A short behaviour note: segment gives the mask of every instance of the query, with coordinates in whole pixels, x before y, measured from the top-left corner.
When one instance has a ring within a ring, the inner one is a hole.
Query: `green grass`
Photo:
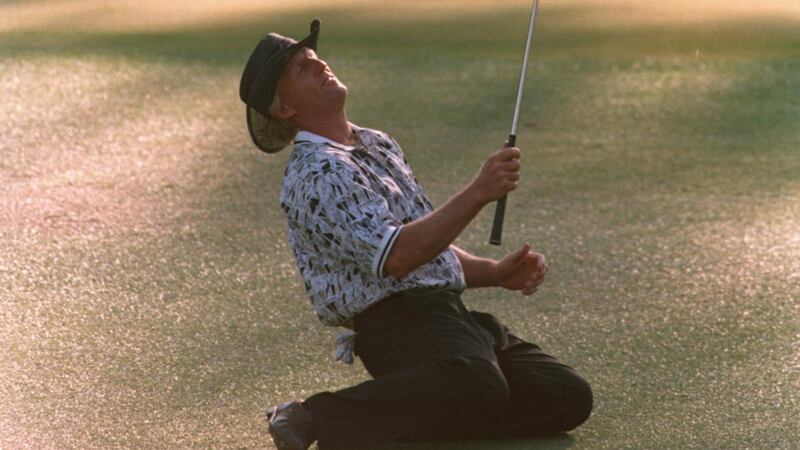
[[[301,35],[311,15],[324,18],[320,52],[350,89],[349,116],[356,123],[385,130],[397,138],[434,204],[440,204],[464,185],[508,132],[527,17],[525,11],[387,20],[347,10],[316,10],[312,13],[255,17],[250,22],[166,32],[117,33],[28,31],[0,34],[0,255],[1,342],[0,447],[262,448],[269,443],[260,415],[269,404],[351,385],[369,377],[360,364],[349,367],[332,362],[334,330],[319,326],[305,298],[285,236],[285,224],[276,200],[287,154],[260,155],[248,141],[237,94],[240,71],[252,46],[267,29]],[[518,143],[523,151],[523,185],[510,196],[503,249],[486,245],[492,212],[488,207],[456,243],[476,253],[497,257],[528,240],[547,256],[552,269],[541,291],[530,299],[495,290],[468,291],[464,300],[470,308],[491,311],[516,331],[580,370],[595,387],[596,404],[592,419],[570,435],[537,440],[394,446],[405,449],[649,448],[794,448],[800,433],[800,165],[800,36],[797,23],[785,18],[762,18],[704,26],[578,27],[570,18],[593,11],[554,6],[543,8],[534,44]]]

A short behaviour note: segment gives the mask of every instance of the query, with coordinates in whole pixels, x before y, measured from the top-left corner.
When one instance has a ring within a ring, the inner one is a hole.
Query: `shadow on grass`
[[[322,52],[344,56],[425,58],[442,52],[464,57],[490,54],[497,58],[518,59],[524,40],[527,18],[524,9],[483,12],[479,15],[455,14],[447,18],[412,15],[407,19],[382,19],[379,11],[343,8],[316,8],[297,12],[260,15],[247,21],[192,27],[169,31],[115,32],[24,30],[0,34],[3,45],[0,55],[38,54],[53,55],[80,55],[93,54],[209,64],[218,66],[241,65],[257,41],[269,30],[297,37],[306,35],[311,17],[323,18],[323,28],[320,44]],[[759,16],[751,19],[723,20],[698,27],[694,25],[609,26],[599,21],[589,26],[575,24],[572,18],[590,16],[601,8],[597,6],[554,6],[543,9],[538,20],[533,52],[548,57],[614,58],[646,58],[662,56],[694,56],[698,49],[708,56],[774,59],[796,57],[800,50],[800,37],[797,33],[798,22],[783,17]],[[91,24],[91,16],[78,19]]]
[[[663,127],[672,131],[675,137],[669,158],[672,162],[673,180],[688,189],[741,194],[768,192],[778,193],[799,186],[797,174],[800,169],[800,132],[800,59],[786,62],[743,63],[718,68],[717,73],[728,77],[728,85],[723,88],[710,88],[697,93],[698,97],[676,109]],[[714,69],[695,69],[700,77]]]

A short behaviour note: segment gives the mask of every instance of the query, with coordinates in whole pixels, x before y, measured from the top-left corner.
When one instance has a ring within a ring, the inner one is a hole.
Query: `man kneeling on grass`
[[[247,123],[253,142],[264,152],[275,153],[295,140],[282,185],[279,203],[287,216],[290,245],[317,316],[325,324],[350,329],[338,338],[337,358],[351,364],[356,353],[373,379],[339,391],[318,393],[302,401],[289,401],[267,410],[268,429],[279,449],[307,449],[316,440],[321,450],[368,448],[394,440],[414,441],[475,438],[528,437],[560,433],[577,427],[589,417],[593,400],[589,384],[573,369],[516,336],[491,314],[467,310],[459,297],[465,288],[497,286],[526,295],[534,294],[548,269],[543,255],[532,252],[528,244],[498,261],[477,257],[451,244],[484,205],[515,189],[519,179],[520,149],[507,147],[492,154],[470,182],[442,206],[434,209],[414,176],[397,142],[384,132],[357,126],[347,120],[345,105],[348,89],[316,54],[319,21],[313,21],[310,35],[300,42],[272,33],[259,42],[244,69],[239,94],[247,106]]]

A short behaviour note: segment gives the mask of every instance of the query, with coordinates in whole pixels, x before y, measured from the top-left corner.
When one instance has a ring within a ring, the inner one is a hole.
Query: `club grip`
[[[504,220],[507,195],[504,195],[497,201],[492,229],[489,242],[493,245],[501,245],[503,225]],[[514,147],[515,145],[516,135],[511,134],[503,147]]]
[[[500,245],[501,243],[503,226],[505,210],[506,200],[507,196],[505,195],[497,201],[496,206],[493,224],[490,237],[490,244],[495,245]]]

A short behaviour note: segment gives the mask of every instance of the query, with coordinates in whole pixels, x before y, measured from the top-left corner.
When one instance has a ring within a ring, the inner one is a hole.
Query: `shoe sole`
[[[278,450],[304,450],[297,447],[291,444],[283,438],[280,434],[272,425],[272,417],[277,413],[277,407],[272,406],[268,409],[266,413],[266,419],[268,423],[268,430],[274,444]]]

